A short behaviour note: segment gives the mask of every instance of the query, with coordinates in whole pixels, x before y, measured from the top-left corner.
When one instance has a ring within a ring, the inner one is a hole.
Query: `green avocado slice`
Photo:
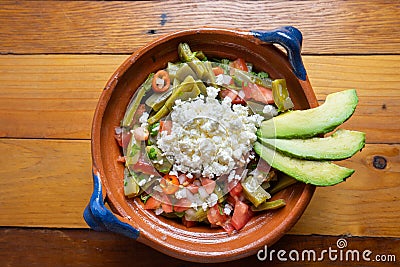
[[[318,186],[329,186],[337,184],[343,181],[354,173],[354,170],[339,166],[327,161],[311,161],[288,157],[281,153],[273,150],[265,146],[258,142],[255,142],[254,149],[257,154],[266,161],[274,168],[279,170],[296,179],[307,184],[312,184]]]
[[[275,148],[280,152],[288,156],[304,159],[313,160],[340,160],[349,158],[362,149],[365,144],[365,133],[361,132],[341,129],[338,129],[337,131],[328,137],[322,138],[316,137],[308,139],[277,139],[259,138],[259,140],[262,144],[271,148]]]
[[[315,136],[319,134],[324,134],[333,130],[348,119],[353,114],[358,103],[358,98],[355,90],[353,89],[333,93],[328,95],[325,102],[318,107],[305,110],[298,110],[286,112],[262,123],[260,128],[257,133],[258,137],[269,138],[306,138]]]

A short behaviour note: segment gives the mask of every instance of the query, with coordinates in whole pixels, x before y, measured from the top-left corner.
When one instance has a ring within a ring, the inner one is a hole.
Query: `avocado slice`
[[[318,107],[305,110],[298,110],[286,112],[262,123],[260,128],[257,133],[258,137],[269,138],[306,138],[315,136],[315,135],[328,133],[347,120],[353,114],[358,103],[358,98],[355,90],[353,89],[333,93],[328,95],[325,102]]]
[[[275,139],[259,138],[259,141],[263,144],[271,148],[275,148],[280,152],[288,156],[304,159],[313,160],[340,160],[349,158],[362,149],[365,144],[365,133],[362,132],[340,129],[328,137],[322,138],[316,137],[308,139]]]
[[[281,153],[265,146],[258,142],[255,142],[254,149],[259,156],[269,163],[272,167],[281,171],[301,182],[318,186],[329,186],[337,184],[343,181],[354,173],[354,170],[339,166],[327,161],[311,161],[288,157]]]

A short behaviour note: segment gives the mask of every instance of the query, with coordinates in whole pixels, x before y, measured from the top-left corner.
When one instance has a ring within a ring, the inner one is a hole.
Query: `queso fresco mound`
[[[170,62],[166,68],[150,74],[145,82],[137,89],[128,106],[120,126],[116,128],[116,137],[124,156],[118,159],[125,167],[124,178],[124,192],[127,198],[140,198],[144,207],[158,215],[181,221],[187,228],[199,224],[221,227],[229,233],[239,231],[256,213],[285,207],[285,199],[270,200],[274,194],[298,181],[321,186],[330,186],[343,181],[355,171],[331,162],[350,157],[364,147],[365,133],[340,129],[328,137],[320,136],[334,130],[352,115],[358,102],[355,90],[347,90],[329,95],[325,103],[316,108],[302,111],[294,109],[284,77],[272,80],[267,73],[253,69],[252,65],[241,58],[230,59],[209,59],[200,51],[192,52],[188,44],[183,43],[178,46],[179,62]]]

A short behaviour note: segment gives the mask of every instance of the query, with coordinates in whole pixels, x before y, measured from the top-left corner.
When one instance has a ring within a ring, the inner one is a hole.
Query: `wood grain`
[[[8,156],[0,158],[0,187],[2,191],[0,198],[0,225],[5,226],[64,227],[87,227],[82,218],[82,212],[90,197],[92,189],[91,168],[89,141],[69,140],[0,139],[0,154]],[[400,237],[399,221],[400,215],[400,182],[399,178],[400,170],[400,157],[399,153],[400,145],[376,145],[372,144],[366,146],[363,151],[350,160],[346,160],[338,164],[355,169],[356,173],[344,183],[328,188],[318,188],[311,202],[304,215],[290,233],[298,234],[314,234],[335,235],[348,234],[356,236],[385,236]],[[387,161],[387,167],[381,170],[375,169],[372,164],[373,157],[378,155],[385,157]]]
[[[0,226],[41,226],[64,227],[81,227],[85,225],[82,215],[84,209],[90,198],[92,190],[90,147],[89,141],[41,140],[22,140],[0,139],[0,149],[2,157],[0,159],[0,186],[2,194],[0,194]]]
[[[272,255],[271,260],[267,257],[266,261],[260,261],[256,255],[230,262],[215,264],[208,264],[192,263],[172,258],[128,238],[109,233],[97,233],[93,231],[76,229],[35,229],[1,228],[0,233],[0,256],[3,266],[23,267],[28,266],[105,266],[109,267],[138,266],[227,266],[231,267],[240,266],[353,266],[397,266],[400,255],[400,238],[368,238],[332,236],[316,236],[286,235],[271,247],[267,248],[268,256]],[[291,261],[288,254],[293,250],[300,252],[299,261]],[[337,243],[340,237],[347,241],[347,247],[338,250]],[[280,261],[276,253],[281,250],[286,251],[284,257],[288,261]],[[302,251],[315,251],[316,259],[305,254],[302,261]],[[370,250],[369,261],[363,260],[362,253],[366,250]],[[321,252],[330,248],[333,250],[330,259],[328,252],[321,257]],[[386,259],[386,262],[378,262],[377,259]],[[355,253],[353,257],[348,251]],[[357,262],[357,250],[359,257]],[[340,254],[342,250],[342,259]],[[333,260],[336,255],[337,259]]]
[[[0,53],[24,54],[41,53],[130,53],[146,43],[162,35],[173,31],[209,25],[219,27],[266,30],[285,25],[297,26],[304,34],[303,52],[309,54],[396,54],[400,52],[400,5],[398,1],[363,0],[343,1],[334,1],[328,0],[316,1],[218,1],[218,5],[212,1],[177,1],[157,1],[114,2],[94,1],[64,1],[60,2],[46,1],[0,1],[0,25],[8,25],[0,30]]]
[[[0,136],[18,138],[58,138],[89,139],[92,119],[97,102],[103,88],[113,72],[128,56],[124,55],[4,55],[0,57],[0,82],[2,86],[0,90]],[[311,82],[319,100],[323,101],[329,93],[351,88],[356,88],[360,99],[358,108],[352,118],[343,127],[367,132],[367,143],[400,143],[400,95],[398,67],[400,63],[400,56],[305,56],[304,60]]]

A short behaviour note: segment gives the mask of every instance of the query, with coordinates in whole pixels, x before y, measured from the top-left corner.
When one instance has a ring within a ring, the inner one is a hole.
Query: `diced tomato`
[[[207,218],[210,223],[210,224],[215,225],[221,226],[224,223],[229,219],[229,216],[228,216],[222,212],[222,207],[221,207],[217,204],[216,204],[207,211]]]
[[[179,181],[177,176],[166,174],[161,180],[160,185],[165,194],[174,194],[179,188]]]
[[[181,212],[185,211],[189,209],[192,203],[186,198],[181,198],[183,199],[179,199],[175,204],[174,207],[174,211],[177,212]]]
[[[220,91],[219,93],[221,98],[223,99],[226,97],[227,97],[231,98],[232,102],[232,104],[237,104],[246,105],[246,103],[244,99],[243,99],[239,96],[237,91],[227,88],[225,89]]]
[[[248,70],[248,68],[244,59],[242,58],[237,58],[236,60],[232,62],[232,67],[237,69],[242,70],[247,72]]]
[[[234,212],[231,221],[232,226],[237,230],[239,230],[244,227],[253,216],[253,214],[249,206],[243,202],[241,201],[237,201],[234,208]]]
[[[164,121],[160,121],[159,131],[160,133],[164,131],[166,131],[168,135],[169,133],[170,135],[172,128],[172,121],[170,120],[166,120]]]
[[[183,225],[184,225],[188,228],[193,227],[197,225],[197,222],[195,221],[190,221],[186,220],[184,216],[183,215],[182,220]]]
[[[225,99],[223,98],[227,97],[231,98],[231,100],[235,99],[237,97],[238,93],[237,91],[227,88],[224,89],[219,91],[219,94],[222,99]]]
[[[212,69],[212,70],[215,76],[222,74],[224,74],[224,69],[218,66],[217,66],[213,68]]]
[[[243,191],[243,188],[240,182],[236,182],[238,183],[235,185],[232,183],[229,184],[229,186],[234,186],[230,189],[229,194],[233,197],[239,197]]]
[[[253,99],[254,100],[262,103],[269,104],[273,104],[274,102],[272,94],[272,90],[269,89],[253,83],[248,83],[247,86],[243,86],[243,90],[245,95],[245,100]]]
[[[150,197],[150,199],[149,197],[144,205],[144,209],[153,210],[159,208],[161,206],[161,202],[155,198],[154,197]]]
[[[236,203],[238,200],[238,198],[236,197],[234,197],[230,195],[228,195],[228,197],[226,199],[227,203],[228,203],[234,207]]]
[[[204,188],[208,194],[210,194],[214,191],[216,184],[216,182],[214,180],[206,178],[202,178],[201,181],[201,183]]]
[[[239,104],[244,106],[246,105],[246,101],[239,96],[238,96],[230,103],[235,104]]]
[[[235,229],[231,223],[231,217],[227,215],[222,212],[222,208],[217,204],[216,204],[208,210],[207,214],[207,218],[210,223],[210,224],[222,227],[224,230],[228,232],[228,234],[231,234]]]
[[[173,212],[173,207],[171,201],[167,195],[163,195],[161,199],[161,206],[163,210],[165,213],[169,213]]]
[[[199,186],[192,184],[187,185],[186,187],[191,193],[196,194],[198,192],[199,188]]]
[[[133,166],[133,170],[138,171],[136,172],[141,172],[145,174],[154,175],[158,175],[158,173],[157,171],[152,164],[145,161],[141,158],[139,158],[139,159]]]

